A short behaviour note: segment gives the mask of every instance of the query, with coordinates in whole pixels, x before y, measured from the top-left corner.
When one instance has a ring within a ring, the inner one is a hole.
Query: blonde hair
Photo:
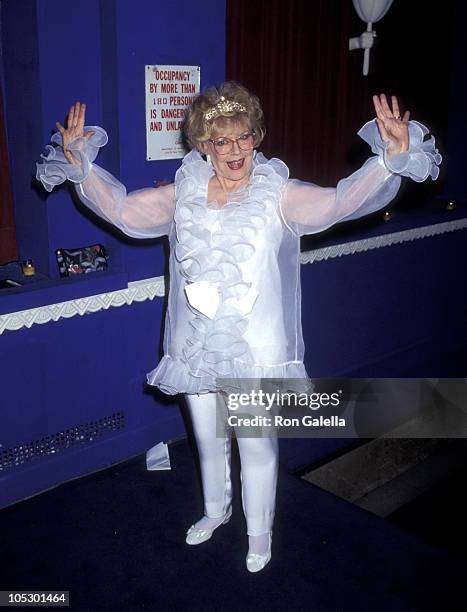
[[[189,146],[204,152],[206,142],[220,129],[231,123],[246,122],[249,128],[255,132],[255,147],[261,143],[265,135],[264,118],[259,99],[238,82],[228,80],[217,87],[211,87],[196,96],[192,104],[186,111],[183,127],[185,137]],[[246,108],[245,112],[233,111],[223,111],[215,115],[212,119],[206,120],[204,115],[220,102],[222,96],[228,101],[236,103]]]

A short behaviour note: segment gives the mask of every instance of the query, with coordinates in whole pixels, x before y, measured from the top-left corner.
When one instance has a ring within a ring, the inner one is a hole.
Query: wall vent
[[[116,412],[100,419],[71,427],[59,432],[38,438],[6,448],[0,445],[0,471],[17,467],[38,459],[65,451],[72,448],[109,436],[116,431],[124,429],[125,425],[125,414],[121,412]]]

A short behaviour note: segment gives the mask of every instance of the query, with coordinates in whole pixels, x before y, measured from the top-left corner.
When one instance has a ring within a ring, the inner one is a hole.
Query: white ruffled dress
[[[245,188],[231,194],[224,208],[208,200],[208,184],[214,173],[213,167],[195,149],[186,155],[176,175],[174,185],[140,190],[128,194],[120,182],[93,162],[100,147],[108,141],[105,131],[95,125],[84,129],[95,131],[91,139],[79,138],[69,147],[81,161],[81,166],[69,165],[63,155],[60,133],[52,138],[57,147],[49,147],[43,163],[37,165],[37,177],[48,191],[68,178],[75,183],[80,200],[98,215],[114,224],[130,236],[144,238],[168,235],[170,246],[170,286],[164,334],[164,355],[156,368],[147,374],[147,381],[167,394],[198,394],[222,390],[232,391],[232,382],[252,379],[307,380],[301,322],[300,261],[300,235],[318,232],[338,222],[358,218],[385,207],[396,195],[403,175],[418,181],[437,178],[441,159],[433,138],[423,141],[429,129],[414,121],[409,122],[410,150],[387,160],[387,144],[381,140],[375,121],[370,121],[358,132],[376,154],[352,175],[340,181],[336,188],[323,188],[313,184],[289,179],[288,167],[278,159],[267,160],[261,153],[255,155],[251,179]]]

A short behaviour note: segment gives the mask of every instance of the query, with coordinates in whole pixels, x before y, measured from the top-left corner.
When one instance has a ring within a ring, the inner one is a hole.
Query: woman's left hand
[[[373,102],[377,116],[376,120],[382,140],[389,141],[389,145],[387,149],[387,154],[388,158],[408,150],[409,148],[409,138],[408,123],[410,115],[408,110],[401,119],[397,97],[391,95],[392,109],[391,111],[387,100],[385,94],[373,95]]]

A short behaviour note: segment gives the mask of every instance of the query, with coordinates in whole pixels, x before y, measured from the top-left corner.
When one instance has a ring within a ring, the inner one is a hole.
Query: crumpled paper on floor
[[[146,458],[147,470],[170,470],[171,468],[169,452],[168,445],[163,442],[160,442],[148,450],[146,454]]]

